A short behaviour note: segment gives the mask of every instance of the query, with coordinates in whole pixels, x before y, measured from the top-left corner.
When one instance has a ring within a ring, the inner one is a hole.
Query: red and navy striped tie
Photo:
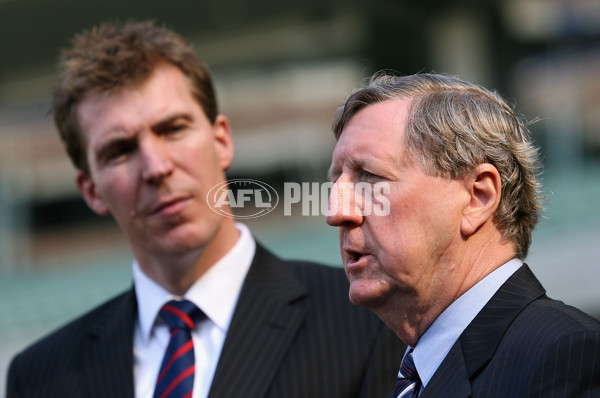
[[[171,335],[170,341],[165,353],[155,387],[154,398],[188,398],[192,396],[195,369],[194,348],[191,333],[195,326],[204,316],[201,310],[188,300],[172,300],[164,304],[160,312],[160,316],[169,327]]]
[[[419,384],[419,378],[412,354],[413,350],[411,348],[402,361],[393,396],[396,398],[412,398],[417,396]]]

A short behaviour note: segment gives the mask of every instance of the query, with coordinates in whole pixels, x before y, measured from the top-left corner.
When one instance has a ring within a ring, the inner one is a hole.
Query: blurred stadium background
[[[330,130],[331,115],[344,96],[362,79],[380,69],[393,69],[405,74],[432,71],[456,74],[500,91],[529,119],[540,118],[530,127],[543,152],[546,168],[543,179],[547,199],[545,216],[535,232],[529,262],[553,297],[567,301],[600,318],[600,119],[600,0],[304,0],[200,0],[146,1],[0,0],[0,391],[4,391],[5,371],[13,354],[37,338],[131,284],[131,253],[113,221],[92,215],[78,195],[73,180],[74,175],[47,112],[56,69],[57,54],[73,34],[103,20],[154,19],[189,38],[215,75],[222,111],[231,118],[236,146],[236,160],[227,178],[254,178],[280,188],[284,181],[324,181],[334,143]],[[283,217],[281,211],[247,222],[259,240],[284,257],[300,257],[338,265],[337,231],[326,226],[322,217]]]

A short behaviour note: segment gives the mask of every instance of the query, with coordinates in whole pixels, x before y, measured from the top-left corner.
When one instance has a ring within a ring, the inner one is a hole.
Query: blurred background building
[[[361,80],[379,69],[392,69],[404,74],[426,71],[453,73],[495,89],[512,102],[529,119],[538,119],[530,128],[544,155],[546,169],[543,179],[547,201],[545,215],[537,229],[528,262],[540,277],[552,297],[562,299],[600,318],[600,200],[600,0],[305,0],[206,0],[138,1],[0,0],[0,392],[4,389],[6,367],[13,354],[33,340],[131,284],[131,256],[124,238],[111,220],[95,216],[80,199],[74,183],[74,171],[68,161],[48,113],[58,54],[73,34],[104,20],[154,19],[189,38],[214,74],[223,112],[231,118],[237,155],[227,178],[254,178],[280,188],[284,181],[324,181],[334,143],[330,129],[332,114],[342,99]],[[247,221],[260,241],[284,257],[300,257],[338,265],[337,230],[326,226],[322,216],[286,217],[276,210],[268,216]]]

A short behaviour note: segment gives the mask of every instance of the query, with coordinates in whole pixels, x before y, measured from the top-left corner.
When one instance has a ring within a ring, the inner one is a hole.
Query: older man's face
[[[350,298],[353,303],[376,309],[394,303],[396,309],[417,312],[426,310],[444,289],[453,269],[457,255],[455,242],[461,239],[460,225],[463,208],[470,198],[461,181],[427,175],[421,165],[410,161],[406,155],[404,139],[409,100],[388,100],[362,109],[347,123],[334,149],[330,173],[334,185],[329,206],[335,210],[327,218],[328,224],[339,227],[340,248],[345,270],[350,282]],[[361,210],[362,200],[350,186],[359,182],[373,184],[384,183],[389,185],[389,215]],[[343,202],[353,204],[344,206]]]

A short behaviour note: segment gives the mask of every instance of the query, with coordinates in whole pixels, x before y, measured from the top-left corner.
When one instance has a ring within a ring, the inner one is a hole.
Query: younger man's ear
[[[109,208],[108,208],[99,194],[95,189],[95,185],[92,179],[89,174],[83,171],[78,170],[76,176],[76,182],[77,186],[83,197],[88,206],[95,212],[100,215],[104,216],[110,214]]]
[[[234,146],[231,131],[229,120],[223,115],[219,114],[216,119],[213,125],[215,147],[221,169],[225,171],[230,167],[233,161],[234,153]]]
[[[470,200],[468,204],[464,209],[461,225],[461,233],[465,236],[469,236],[476,232],[486,221],[493,219],[495,213],[500,203],[502,184],[498,170],[491,164],[485,163],[479,165],[472,173],[465,177],[464,181],[470,194]]]

